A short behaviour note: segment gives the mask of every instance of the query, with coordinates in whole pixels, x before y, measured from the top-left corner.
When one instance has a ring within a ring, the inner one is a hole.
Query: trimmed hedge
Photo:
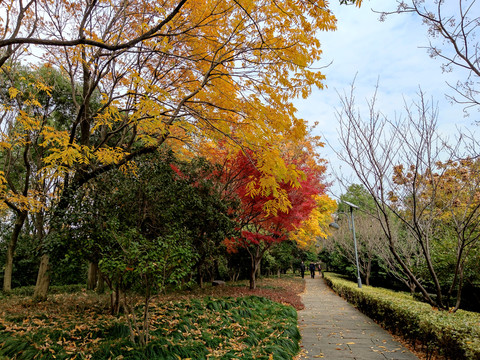
[[[325,279],[330,287],[337,293],[365,314],[376,321],[385,328],[410,340],[414,344],[418,341],[423,345],[428,353],[437,352],[451,359],[457,359],[480,360],[480,314],[459,310],[455,313],[437,310],[425,303],[416,300],[409,294],[385,289],[366,286],[359,289],[356,282],[349,281],[338,275],[331,273],[325,273]]]

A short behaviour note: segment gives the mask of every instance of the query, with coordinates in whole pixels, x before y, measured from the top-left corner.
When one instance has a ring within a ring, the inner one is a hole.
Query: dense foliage
[[[4,291],[11,291],[15,250],[21,233],[27,233],[36,252],[38,268],[35,297],[40,300],[45,299],[56,265],[65,258],[76,259],[76,253],[62,242],[62,231],[76,225],[76,221],[64,221],[88,187],[93,194],[94,187],[113,171],[135,172],[135,161],[143,162],[142,157],[170,148],[179,160],[189,162],[221,144],[233,153],[249,151],[259,174],[256,189],[273,198],[267,212],[288,211],[290,203],[278,189],[280,183],[299,184],[305,175],[303,171],[287,164],[281,150],[285,146],[299,146],[308,140],[309,132],[306,121],[297,117],[293,99],[308,96],[312,90],[323,86],[324,75],[312,66],[321,56],[319,32],[335,29],[336,19],[325,1],[204,1],[194,0],[86,2],[82,1],[30,2],[11,0],[0,4],[0,74],[4,85],[0,93],[2,121],[0,148],[0,215],[14,226],[9,235],[5,258]],[[128,265],[155,248],[155,241],[189,238],[193,244],[182,243],[185,263],[197,266],[199,281],[216,266],[209,253],[213,236],[204,236],[198,223],[201,217],[191,215],[189,227],[200,231],[186,233],[184,227],[167,221],[168,229],[159,229],[154,237],[151,229],[159,223],[151,224],[150,229],[133,228],[114,216],[104,222],[109,243],[116,242],[115,260],[108,267],[140,268]],[[127,237],[136,239],[145,246],[127,243]],[[122,258],[126,252],[136,253],[134,260]],[[195,247],[197,254],[189,258],[190,245]],[[212,216],[205,225],[209,231],[214,220]],[[127,203],[135,212],[139,210],[138,204]],[[118,273],[109,282],[121,283]],[[191,204],[178,204],[178,208],[187,209]],[[178,218],[167,210],[165,216]]]

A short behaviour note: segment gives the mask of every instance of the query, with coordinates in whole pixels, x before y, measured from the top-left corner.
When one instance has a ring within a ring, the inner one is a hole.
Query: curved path
[[[314,279],[306,278],[306,290],[301,296],[306,309],[299,311],[298,323],[302,337],[302,351],[299,359],[332,359],[383,360],[387,359],[406,360],[417,360],[419,359],[399,343],[395,341],[391,335],[372,320],[364,315],[332,291],[325,283],[323,279],[319,277]]]

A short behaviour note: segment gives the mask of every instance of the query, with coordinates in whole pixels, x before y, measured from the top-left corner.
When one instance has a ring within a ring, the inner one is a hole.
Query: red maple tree
[[[313,169],[304,164],[295,164],[296,168],[302,171],[303,175],[297,185],[290,181],[280,181],[278,191],[288,195],[289,209],[285,211],[269,211],[266,204],[274,199],[276,195],[272,191],[268,194],[258,190],[259,182],[263,175],[256,165],[255,157],[249,152],[239,152],[235,158],[229,162],[228,170],[230,185],[234,184],[233,191],[240,201],[239,209],[236,215],[236,219],[240,236],[226,240],[227,250],[232,252],[239,248],[245,248],[250,255],[251,262],[250,281],[250,288],[254,290],[257,271],[264,253],[274,244],[286,240],[289,232],[298,228],[304,220],[308,218],[312,210],[316,207],[315,196],[324,193],[325,187],[321,182],[323,172],[319,173],[318,169]]]

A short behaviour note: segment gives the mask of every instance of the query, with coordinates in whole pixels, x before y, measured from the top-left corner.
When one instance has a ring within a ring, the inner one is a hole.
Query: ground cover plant
[[[124,315],[114,316],[109,313],[108,294],[100,295],[83,290],[75,293],[51,294],[47,301],[38,303],[25,296],[11,295],[3,298],[0,307],[0,359],[186,359],[231,359],[235,358],[252,359],[291,359],[298,353],[300,336],[297,326],[296,308],[302,308],[298,294],[305,288],[300,278],[290,278],[263,279],[256,290],[249,290],[244,283],[237,283],[233,286],[209,287],[190,292],[178,292],[160,296],[152,302],[150,314],[150,339],[145,347],[134,346],[129,337],[129,329]]]
[[[395,334],[400,335],[409,340],[415,345],[419,343],[429,359],[434,355],[440,355],[449,359],[480,359],[480,313],[459,310],[455,312],[443,311],[428,304],[414,299],[412,294],[367,286],[363,286],[360,290],[355,283],[333,273],[326,273],[325,277],[328,284],[332,289],[364,313]]]

